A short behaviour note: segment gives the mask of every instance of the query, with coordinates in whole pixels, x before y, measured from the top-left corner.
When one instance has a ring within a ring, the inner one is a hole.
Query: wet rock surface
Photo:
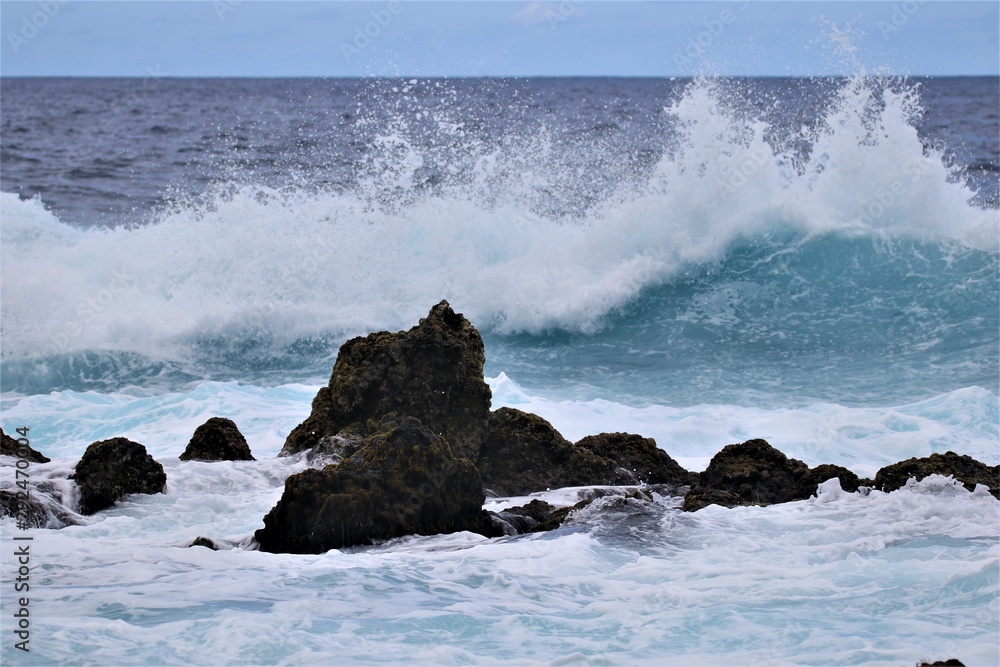
[[[234,422],[226,418],[212,417],[196,429],[184,452],[179,456],[180,460],[219,461],[255,460],[246,440]]]
[[[753,439],[740,444],[728,445],[713,457],[707,469],[700,474],[698,482],[685,497],[683,510],[694,511],[712,504],[717,504],[729,507],[740,505],[763,505],[786,502],[804,498],[801,481],[810,468],[801,461],[789,458],[762,439]]]
[[[163,467],[150,456],[143,445],[124,438],[118,437],[90,444],[77,466],[73,476],[80,490],[80,509],[82,514],[92,514],[108,507],[127,495],[135,493],[150,494],[163,492],[166,482],[166,477]]]
[[[903,487],[911,476],[919,481],[931,474],[949,475],[962,482],[966,489],[973,491],[977,483],[988,486],[992,495],[1000,500],[1000,466],[989,466],[967,455],[959,455],[950,451],[943,454],[935,453],[923,458],[912,458],[884,467],[877,472],[874,481],[874,488],[884,491],[892,491]]]
[[[387,416],[416,418],[429,430],[446,438],[456,455],[475,460],[483,440],[490,408],[491,392],[483,377],[484,347],[479,333],[462,314],[455,313],[446,301],[441,301],[411,330],[396,333],[380,332],[349,340],[340,348],[328,386],[322,388],[314,399],[310,416],[290,433],[279,455],[291,455],[313,447],[323,438],[349,430],[363,437],[378,429],[377,423]]]
[[[342,461],[319,470],[310,469],[289,477],[280,500],[264,519],[265,527],[255,533],[255,537],[262,551],[297,553],[321,553],[331,549],[362,545],[408,535],[428,535],[468,530],[492,535],[497,532],[482,506],[485,499],[480,475],[471,461],[455,456],[447,440],[411,417],[398,420],[385,420],[375,432],[368,435],[358,451]]]
[[[28,445],[19,444],[17,439],[7,434],[0,428],[0,455],[5,455],[24,459],[36,463],[48,463],[50,459]],[[19,452],[24,455],[19,457]]]
[[[609,461],[584,448],[578,448],[564,438],[550,423],[539,416],[512,408],[504,407],[490,414],[487,435],[477,462],[485,487],[500,496],[517,496],[554,488],[612,483],[615,476],[609,468]]]

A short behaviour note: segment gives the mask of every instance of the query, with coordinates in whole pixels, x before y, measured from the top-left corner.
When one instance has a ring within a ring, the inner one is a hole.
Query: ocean
[[[552,533],[489,539],[469,533],[410,538],[316,555],[267,554],[247,547],[290,475],[308,464],[275,455],[327,380],[341,342],[372,331],[408,329],[444,298],[482,332],[493,404],[539,413],[571,440],[601,432],[628,431],[650,437],[688,470],[702,470],[723,446],[758,437],[807,464],[835,463],[867,477],[888,463],[950,450],[996,465],[1000,460],[1000,87],[997,77],[382,79],[172,79],[151,72],[145,79],[4,78],[0,80],[0,403],[4,432],[26,427],[32,446],[53,459],[28,470],[38,498],[73,510],[72,470],[90,442],[122,435],[143,444],[168,473],[166,494],[132,497],[71,527],[22,530],[3,517],[1,652],[4,664],[167,665],[485,664],[490,665],[906,665],[949,658],[992,667],[1000,662],[1000,501],[935,476],[892,493],[849,494],[828,486],[813,499],[773,506],[681,512],[675,496],[627,511],[593,506]],[[195,428],[213,415],[235,420],[258,461],[209,463],[178,460]],[[30,535],[30,652],[17,650],[14,540]],[[0,487],[15,485],[14,459],[1,457]],[[576,489],[549,489],[537,497],[575,503]],[[228,549],[186,548],[198,535],[225,542]],[[528,499],[495,498],[485,507],[500,510]]]

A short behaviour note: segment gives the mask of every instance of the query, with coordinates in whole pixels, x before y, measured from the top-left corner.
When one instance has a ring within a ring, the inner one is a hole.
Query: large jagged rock
[[[548,422],[541,417],[512,408],[504,407],[490,414],[487,437],[481,448],[477,464],[485,486],[494,493],[504,496],[519,495],[561,487],[618,483],[610,461],[598,456],[588,449],[575,446],[567,440]]]
[[[944,454],[935,453],[923,458],[912,458],[884,467],[877,472],[874,481],[875,488],[887,492],[902,488],[911,476],[919,481],[931,474],[950,475],[961,482],[969,490],[974,490],[977,483],[988,486],[992,495],[1000,499],[1000,466],[989,466],[967,455],[960,455],[949,451]]]
[[[143,445],[121,437],[91,443],[77,465],[73,476],[80,489],[80,506],[82,514],[91,514],[110,506],[126,495],[135,493],[152,494],[163,492],[166,482],[166,477],[163,467],[150,456]]]
[[[602,433],[597,435],[588,436],[578,441],[575,446],[589,450],[597,456],[611,461],[609,475],[614,481],[608,483],[621,485],[642,484],[666,484],[678,486],[687,486],[697,481],[697,475],[690,473],[681,466],[663,450],[658,447],[653,439],[634,434],[624,433]]]
[[[5,455],[17,457],[20,450],[24,456],[19,457],[31,462],[40,463],[45,463],[51,460],[29,446],[20,444],[16,439],[8,435],[0,428],[0,455]]]
[[[331,549],[362,545],[412,534],[428,535],[468,530],[493,535],[498,533],[482,508],[485,499],[480,476],[472,462],[454,455],[447,439],[430,431],[413,418],[404,418],[396,422],[387,419],[377,431],[367,436],[361,448],[338,464],[329,465],[321,470],[311,469],[288,477],[281,500],[264,518],[264,528],[256,532],[255,537],[262,551],[288,553],[321,553]]]
[[[809,469],[806,464],[798,460],[789,458],[762,439],[755,439],[739,444],[728,445],[713,457],[707,469],[700,474],[698,482],[685,497],[683,510],[694,511],[712,504],[717,504],[729,507],[740,505],[764,505],[802,499],[809,496],[802,495],[802,479]]]
[[[313,447],[323,438],[347,431],[364,437],[373,431],[384,416],[415,417],[431,431],[447,439],[456,455],[475,460],[484,437],[492,394],[483,377],[484,349],[480,335],[464,316],[454,312],[446,301],[441,301],[415,328],[399,333],[379,332],[347,341],[340,349],[328,386],[321,389],[314,399],[310,416],[288,436],[280,455],[291,455]]]
[[[180,460],[221,461],[255,460],[246,440],[233,421],[225,418],[212,417],[196,429],[184,452],[179,456]]]

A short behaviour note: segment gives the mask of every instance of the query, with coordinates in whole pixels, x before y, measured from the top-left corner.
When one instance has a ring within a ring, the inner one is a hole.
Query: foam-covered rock
[[[320,389],[313,402],[310,416],[290,433],[279,455],[291,455],[312,448],[323,438],[349,431],[364,437],[371,433],[385,416],[415,417],[429,430],[444,437],[458,456],[475,459],[485,435],[492,393],[483,378],[484,348],[480,334],[465,317],[454,312],[447,301],[441,301],[416,326],[405,332],[380,332],[348,340],[340,349],[328,385]]]
[[[93,443],[88,447],[76,468],[73,476],[80,490],[80,508],[82,514],[92,514],[108,507],[127,495],[135,493],[152,494],[163,492],[166,482],[166,475],[161,464],[155,461],[142,444],[119,437]]]
[[[310,469],[287,478],[282,498],[264,519],[264,528],[256,532],[255,538],[262,551],[290,553],[320,553],[331,549],[362,545],[412,534],[428,535],[469,530],[490,535],[500,534],[482,508],[485,498],[480,475],[471,461],[455,456],[447,440],[410,417],[397,422],[388,420],[380,425],[380,430],[368,435],[363,445],[350,457],[319,470]]]
[[[855,473],[841,466],[830,464],[822,464],[806,471],[799,479],[799,487],[796,495],[801,498],[807,498],[815,494],[822,483],[834,478],[838,479],[842,490],[851,493],[856,492],[861,484],[861,481]]]
[[[990,493],[1000,499],[1000,466],[989,466],[967,455],[960,455],[949,451],[943,454],[934,453],[927,457],[919,458],[912,458],[884,467],[877,472],[874,481],[875,488],[887,492],[902,488],[911,477],[919,481],[932,474],[951,476],[962,483],[970,491],[975,489],[976,484],[982,484],[989,487]]]
[[[230,419],[218,417],[212,417],[196,429],[184,452],[180,455],[179,460],[222,461],[255,460],[247,442],[235,423]]]

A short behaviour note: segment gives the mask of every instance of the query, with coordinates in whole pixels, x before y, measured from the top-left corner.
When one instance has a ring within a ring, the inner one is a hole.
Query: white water
[[[812,147],[803,158],[765,141],[766,126],[735,109],[722,83],[694,81],[667,111],[676,124],[670,148],[643,181],[621,183],[620,192],[595,206],[581,219],[552,219],[533,209],[552,169],[542,136],[538,145],[519,137],[515,153],[491,152],[474,143],[464,147],[476,167],[463,179],[433,195],[420,192],[414,175],[424,158],[398,127],[385,137],[388,168],[354,194],[243,186],[177,204],[136,228],[80,229],[48,212],[40,200],[24,201],[2,192],[3,356],[5,360],[98,349],[134,352],[157,358],[182,357],[193,339],[253,331],[286,339],[407,326],[443,297],[481,327],[504,332],[539,332],[552,327],[591,332],[608,312],[628,302],[644,288],[664,283],[698,262],[718,261],[738,240],[765,237],[773,232],[914,235],[997,250],[999,214],[969,204],[973,193],[937,152],[924,148],[912,122],[921,109],[913,91],[896,92],[875,79],[857,77],[846,82],[829,103],[819,124],[794,138]],[[389,207],[382,191],[398,193]]]
[[[32,535],[31,654],[16,654],[17,664],[145,665],[150,664],[590,664],[788,665],[906,664],[958,656],[968,665],[993,665],[998,661],[1000,503],[984,491],[971,492],[937,476],[893,493],[845,494],[833,479],[816,499],[765,508],[706,509],[694,514],[679,513],[666,498],[626,528],[622,516],[585,510],[557,533],[490,540],[471,534],[401,539],[378,547],[300,556],[231,549],[185,548],[197,534],[238,542],[248,537],[280,494],[281,475],[301,468],[289,459],[225,463],[163,461],[170,481],[166,495],[133,497],[79,527],[23,533]],[[55,461],[32,468],[39,479],[66,464]],[[6,661],[16,659],[6,631],[1,649]],[[4,595],[3,619],[12,614],[11,596]],[[540,494],[558,503],[568,493]],[[6,535],[14,531],[9,519],[2,520]]]

